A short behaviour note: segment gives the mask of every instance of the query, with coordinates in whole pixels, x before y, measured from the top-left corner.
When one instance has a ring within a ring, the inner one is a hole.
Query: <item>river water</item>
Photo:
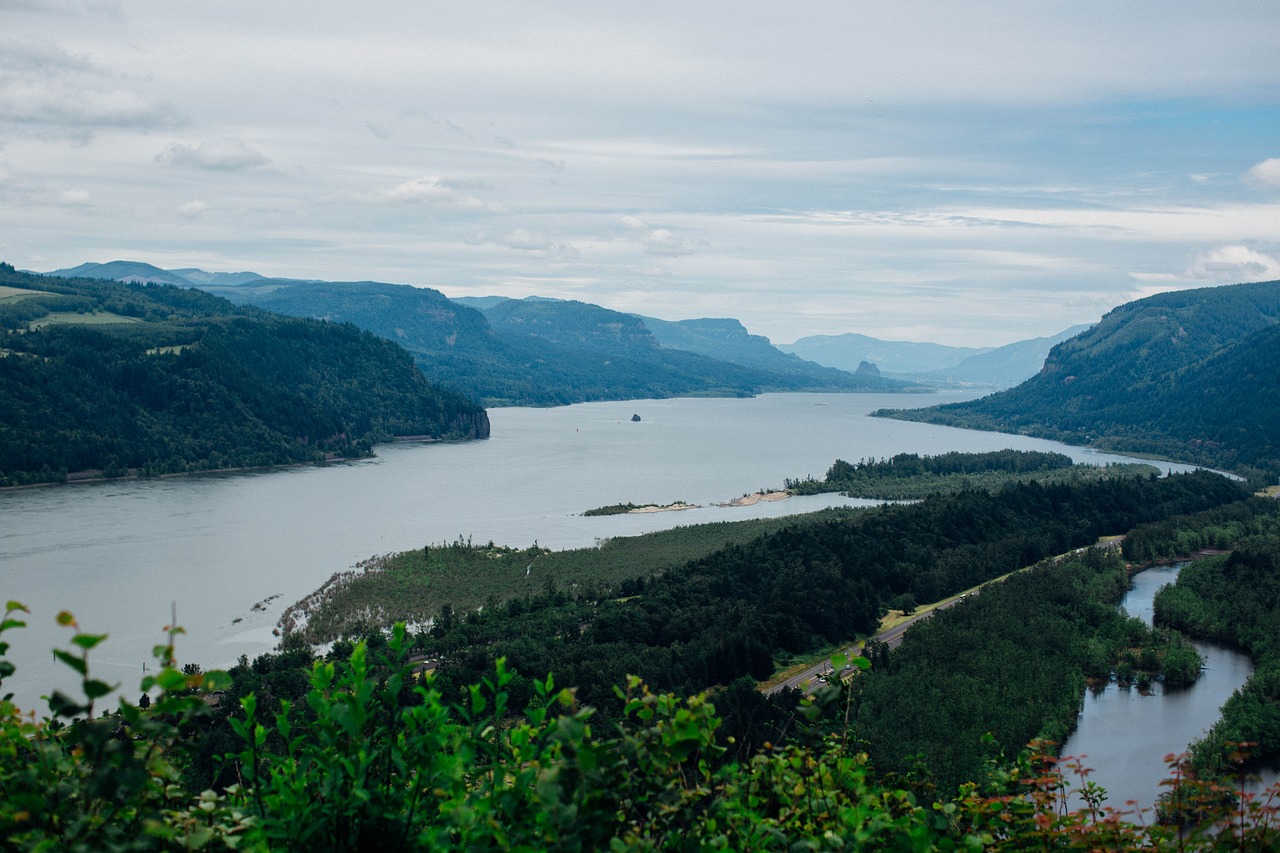
[[[1088,691],[1076,730],[1064,745],[1060,754],[1077,759],[1093,772],[1087,778],[1107,790],[1107,805],[1116,809],[1151,811],[1170,772],[1164,756],[1182,753],[1217,721],[1222,704],[1254,671],[1249,657],[1223,645],[1196,641],[1195,646],[1206,661],[1201,677],[1189,688],[1166,690],[1157,682],[1144,692],[1133,686],[1125,688],[1113,682],[1100,691]],[[1120,603],[1128,613],[1152,625],[1154,596],[1162,586],[1175,581],[1182,564],[1152,567],[1133,576],[1133,587]],[[1254,786],[1254,790],[1276,782],[1276,774],[1270,771]],[[1070,808],[1081,808],[1084,801],[1073,795]],[[1083,781],[1065,771],[1076,788]]]
[[[746,399],[686,399],[595,403],[550,409],[506,408],[491,410],[492,436],[486,442],[381,446],[373,460],[254,473],[121,481],[0,492],[0,594],[30,607],[29,627],[6,635],[18,673],[3,684],[23,707],[37,707],[38,693],[75,684],[64,667],[51,665],[50,648],[69,644],[70,631],[54,624],[59,609],[71,610],[84,630],[111,635],[92,657],[93,673],[131,693],[174,608],[186,635],[178,640],[178,659],[217,668],[273,648],[272,630],[283,608],[368,556],[464,538],[515,546],[586,547],[602,539],[686,524],[803,512],[852,501],[832,494],[732,509],[712,506],[765,487],[781,487],[786,477],[822,476],[835,459],[881,458],[904,452],[986,451],[1005,448],[1056,450],[1093,463],[1130,460],[1049,441],[867,417],[876,408],[949,402],[965,395],[857,395],[785,394]],[[620,501],[669,503],[679,500],[704,505],[700,510],[587,518],[581,512]]]

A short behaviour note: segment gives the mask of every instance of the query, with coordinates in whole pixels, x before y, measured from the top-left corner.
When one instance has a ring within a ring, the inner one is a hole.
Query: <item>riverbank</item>
[[[791,493],[784,491],[762,491],[743,496],[722,504],[718,504],[718,506],[727,507],[741,507],[752,506],[760,502],[770,502],[783,501],[791,498]]]

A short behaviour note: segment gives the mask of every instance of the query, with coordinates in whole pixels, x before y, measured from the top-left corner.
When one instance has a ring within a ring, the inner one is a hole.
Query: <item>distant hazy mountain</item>
[[[988,385],[998,388],[1007,388],[1027,380],[1040,371],[1052,347],[1089,329],[1091,324],[1082,324],[1070,328],[1054,336],[1029,339],[1012,343],[989,351],[970,356],[952,367],[921,374],[916,378],[927,381]]]
[[[855,333],[837,335],[820,335],[804,337],[789,345],[778,345],[780,350],[826,366],[853,371],[863,361],[875,364],[882,373],[898,375],[928,373],[953,367],[969,357],[988,352],[993,348],[953,347],[939,344],[901,341],[886,341]]]
[[[1006,388],[1028,379],[1040,370],[1048,353],[1053,346],[1087,329],[1089,325],[1078,325],[1053,336],[1020,341],[996,348],[951,347],[939,344],[881,340],[854,333],[835,336],[813,336],[800,339],[795,344],[779,346],[782,351],[792,352],[821,364],[848,369],[863,361],[876,364],[882,373],[898,378],[940,385],[972,385]]]
[[[907,419],[1029,434],[1135,452],[1147,452],[1241,471],[1256,468],[1280,473],[1280,282],[1261,282],[1166,293],[1122,305],[1107,314],[1095,327],[1052,348],[1041,372],[1021,385],[975,401],[894,414]]]
[[[677,323],[625,314],[582,302],[531,298],[496,302],[483,311],[497,333],[513,336],[527,336],[570,350],[592,351],[615,358],[626,356],[635,366],[649,364],[648,371],[661,364],[679,365],[679,369],[739,382],[745,381],[762,390],[805,390],[880,391],[913,390],[916,386],[865,372],[857,375],[813,365],[775,350],[764,337],[750,335],[736,320],[696,320]]]
[[[82,278],[134,283],[146,283],[169,284],[186,287],[192,286],[193,282],[175,271],[167,271],[147,263],[124,261],[114,261],[106,263],[85,263],[73,268],[57,270],[46,274],[66,278]]]
[[[771,344],[767,337],[752,334],[735,318],[707,318],[678,321],[669,321],[643,316],[644,323],[662,347],[697,353],[733,363],[786,376],[803,377],[818,383],[840,384],[848,382],[848,372],[806,360],[795,354],[785,353]]]

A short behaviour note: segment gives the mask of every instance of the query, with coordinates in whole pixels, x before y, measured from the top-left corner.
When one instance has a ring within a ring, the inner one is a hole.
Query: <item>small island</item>
[[[633,513],[646,513],[687,510],[701,508],[697,505],[681,501],[676,501],[665,505],[651,504],[638,505],[633,503],[617,504],[601,507],[585,511],[582,516],[603,516]]]

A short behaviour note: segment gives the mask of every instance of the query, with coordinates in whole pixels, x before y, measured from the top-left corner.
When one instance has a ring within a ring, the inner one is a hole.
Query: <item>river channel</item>
[[[1222,704],[1253,674],[1253,664],[1247,656],[1226,646],[1198,641],[1194,644],[1206,662],[1200,678],[1191,687],[1167,690],[1155,682],[1146,690],[1109,683],[1103,690],[1087,692],[1076,730],[1063,746],[1061,755],[1077,759],[1093,772],[1087,778],[1107,791],[1107,806],[1123,810],[1146,809],[1148,819],[1162,789],[1160,783],[1170,776],[1165,755],[1182,753],[1217,721]],[[1152,625],[1154,596],[1162,586],[1175,581],[1183,564],[1152,567],[1133,576],[1133,587],[1120,603],[1128,613]],[[1267,772],[1252,787],[1254,791],[1278,781],[1276,772]],[[1071,797],[1070,808],[1084,806],[1079,796]],[[1082,782],[1066,771],[1075,788]]]
[[[597,403],[547,409],[505,408],[491,410],[492,438],[471,443],[381,446],[369,461],[251,473],[121,481],[0,492],[0,594],[30,606],[29,627],[6,635],[18,673],[3,684],[23,707],[43,708],[36,697],[55,686],[67,689],[75,682],[51,661],[50,648],[67,646],[71,632],[54,624],[58,610],[71,610],[84,630],[111,635],[93,655],[93,673],[132,692],[172,610],[187,633],[178,642],[178,658],[212,668],[274,648],[273,629],[283,608],[316,589],[329,577],[372,555],[462,539],[516,546],[587,547],[604,538],[636,534],[678,525],[812,511],[829,505],[861,503],[830,494],[731,509],[715,505],[766,487],[781,487],[785,478],[821,477],[837,457],[853,461],[910,452],[925,454],[1010,448],[1063,451],[1079,461],[1101,463],[1133,460],[1032,438],[868,417],[883,406],[929,405],[961,399],[966,395],[787,394],[745,399],[686,399]],[[617,503],[669,503],[679,500],[699,504],[701,510],[584,518],[587,509]]]

